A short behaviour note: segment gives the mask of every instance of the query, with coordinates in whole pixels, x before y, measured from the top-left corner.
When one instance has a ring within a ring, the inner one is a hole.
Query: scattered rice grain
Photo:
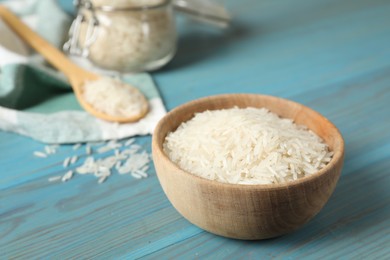
[[[64,174],[61,180],[62,182],[66,182],[67,181],[73,177],[73,172],[74,171],[70,170],[68,172]]]
[[[48,178],[49,183],[50,182],[53,182],[61,180],[62,176],[55,176]]]
[[[139,175],[144,178],[147,178],[148,176],[146,172],[140,170],[136,170],[133,172]]]
[[[73,145],[73,150],[76,150],[80,148],[81,147],[81,143],[76,143],[78,144]]]
[[[89,155],[92,153],[92,149],[90,145],[88,144],[87,143],[85,150],[86,148],[86,154]]]
[[[42,158],[46,158],[47,156],[48,155],[44,153],[39,151],[34,151],[33,155],[34,153],[34,156]]]
[[[52,153],[52,150],[50,146],[45,146],[44,149],[46,153],[47,155],[48,153],[48,155]]]
[[[117,161],[115,165],[115,169],[117,169],[118,170],[121,166],[121,162],[119,161]]]
[[[109,151],[113,149],[112,147],[107,145],[107,146],[100,147],[97,151],[99,153],[104,153]]]
[[[127,140],[124,145],[127,146],[133,145],[132,144],[136,141],[134,140],[136,139],[132,138],[128,140]]]
[[[138,174],[134,172],[131,173],[132,177],[133,177],[137,179],[141,179],[143,177]]]
[[[70,160],[70,164],[74,164],[78,159],[79,158],[75,155],[73,156],[72,156]]]
[[[71,157],[66,157],[68,158],[65,158],[63,162],[63,166],[64,168],[68,167],[69,163],[70,163]]]
[[[61,180],[65,182],[71,179],[75,173],[82,175],[90,174],[98,178],[98,184],[103,183],[110,176],[113,168],[120,174],[129,174],[138,179],[149,177],[146,172],[149,168],[148,164],[150,160],[149,154],[145,151],[140,152],[141,146],[137,145],[132,145],[135,139],[129,139],[127,144],[127,148],[122,152],[118,149],[123,145],[114,140],[107,142],[105,146],[99,148],[98,153],[114,150],[113,155],[95,160],[93,156],[88,156],[81,165],[73,170],[69,170],[62,176],[57,176],[49,178],[49,181]],[[65,158],[62,165],[65,168],[72,164],[76,163],[79,159],[77,155],[73,155]],[[85,148],[87,154],[92,154],[91,143],[87,143]],[[47,154],[40,152],[34,152],[35,155],[40,157],[47,156]],[[51,153],[53,148],[48,147],[49,148],[44,147],[46,152]],[[76,151],[82,144],[75,144],[74,147]]]
[[[103,176],[99,178],[98,183],[100,184],[104,182],[107,178],[107,176]]]

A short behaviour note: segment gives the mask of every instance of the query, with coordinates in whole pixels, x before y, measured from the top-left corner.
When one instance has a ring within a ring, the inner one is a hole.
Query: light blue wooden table
[[[206,29],[202,26],[182,26],[178,54],[168,66],[153,74],[168,109],[193,99],[214,94],[238,92],[262,93],[288,98],[306,105],[325,115],[341,130],[346,142],[345,166],[335,192],[323,210],[308,224],[294,233],[278,238],[261,241],[237,241],[213,235],[194,226],[181,217],[169,203],[159,184],[153,168],[149,170],[150,178],[140,180],[113,175],[105,184],[97,185],[93,178],[76,178],[66,183],[49,183],[46,178],[62,171],[62,160],[71,147],[63,147],[60,153],[45,160],[34,158],[31,152],[42,149],[43,144],[11,133],[0,132],[0,258],[47,259],[119,258],[174,259],[299,259],[303,258],[324,259],[390,259],[390,0],[336,0],[318,1],[304,0],[288,1],[256,0],[235,1],[224,1],[234,15],[234,22],[230,31],[223,32]],[[150,151],[151,136],[137,138],[137,142]]]

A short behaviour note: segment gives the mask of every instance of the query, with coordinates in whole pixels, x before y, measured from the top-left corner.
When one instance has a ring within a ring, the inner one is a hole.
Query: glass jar
[[[96,65],[104,69],[113,70],[123,72],[135,72],[155,70],[166,64],[174,55],[176,48],[176,37],[175,20],[173,15],[172,4],[170,0],[96,0],[85,1],[77,1],[78,14],[72,25],[70,32],[70,38],[64,47],[72,54],[80,55],[87,58]]]

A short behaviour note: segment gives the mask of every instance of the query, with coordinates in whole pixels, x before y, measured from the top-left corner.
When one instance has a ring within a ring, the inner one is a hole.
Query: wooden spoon
[[[146,99],[143,95],[138,95],[143,99],[141,102],[142,108],[138,114],[127,117],[120,117],[107,114],[95,109],[92,105],[87,102],[83,96],[83,87],[86,82],[99,80],[102,77],[83,69],[72,62],[61,52],[27,26],[16,16],[5,7],[0,5],[0,16],[9,26],[16,33],[26,42],[38,52],[44,56],[52,65],[60,71],[63,72],[68,79],[79,102],[86,111],[95,116],[104,120],[109,121],[122,123],[129,122],[133,122],[138,120],[145,116],[148,110],[148,107]],[[138,90],[136,94],[140,94]]]

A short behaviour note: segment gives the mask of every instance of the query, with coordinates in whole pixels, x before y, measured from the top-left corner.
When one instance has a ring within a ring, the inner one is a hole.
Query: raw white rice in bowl
[[[328,146],[320,137],[303,125],[295,124],[292,119],[281,118],[265,108],[239,108],[235,107],[230,109],[208,110],[196,114],[193,118],[183,123],[174,131],[168,133],[163,144],[164,151],[170,159],[182,169],[200,177],[225,183],[238,184],[278,184],[293,181],[314,174],[326,166],[331,160],[333,155]]]

